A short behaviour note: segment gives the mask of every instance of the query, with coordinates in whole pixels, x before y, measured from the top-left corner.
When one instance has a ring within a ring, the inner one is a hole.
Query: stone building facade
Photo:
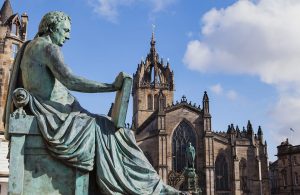
[[[8,148],[8,142],[4,138],[4,128],[2,120],[6,99],[10,75],[14,59],[19,49],[26,40],[27,38],[27,33],[28,17],[26,13],[22,14],[21,16],[13,11],[11,4],[9,0],[5,0],[0,11],[0,119],[1,117],[0,124],[0,195],[7,195],[8,169],[8,162],[7,158]]]
[[[142,60],[138,66],[136,72],[133,76],[133,87],[132,91],[133,101],[133,117],[132,124],[135,131],[136,140],[148,159],[161,176],[164,181],[178,189],[181,189],[184,182],[183,172],[185,165],[185,153],[186,147],[190,141],[196,150],[195,166],[198,177],[199,185],[204,193],[208,195],[220,194],[225,195],[238,195],[251,194],[255,195],[262,194],[266,195],[270,194],[269,186],[267,145],[263,137],[263,132],[260,126],[255,132],[249,120],[246,128],[239,129],[239,127],[232,124],[228,126],[228,130],[224,132],[218,132],[211,129],[212,119],[209,107],[210,102],[207,92],[204,92],[201,106],[188,101],[184,95],[179,101],[174,102],[174,92],[175,88],[174,75],[169,62],[165,64],[156,51],[156,45],[153,33],[150,44],[150,51],[145,60]]]
[[[277,148],[277,155],[278,159],[274,162],[270,164],[270,171],[271,189],[271,193],[275,195],[296,195],[300,194],[300,145],[293,146],[289,143],[288,139],[280,144]]]
[[[27,36],[27,32],[28,18],[27,14],[25,13],[20,16],[16,12],[14,14],[9,0],[5,0],[2,7],[0,11],[0,116],[2,120],[4,107],[5,105],[11,69],[12,69],[13,61],[18,51],[21,46],[26,40]],[[3,130],[3,124],[1,119],[0,126],[0,130]]]

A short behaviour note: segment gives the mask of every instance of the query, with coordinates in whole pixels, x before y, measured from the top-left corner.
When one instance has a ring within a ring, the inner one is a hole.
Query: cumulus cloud
[[[102,17],[106,19],[111,22],[117,22],[118,14],[119,16],[118,9],[121,6],[128,6],[134,2],[134,0],[89,0],[89,4],[93,7],[94,12],[98,14]]]
[[[166,9],[166,8],[174,3],[175,3],[176,0],[150,0],[150,2],[152,5],[153,12],[158,12]]]
[[[300,0],[265,0],[253,1],[245,0],[243,1],[238,1],[230,6],[220,9],[212,9],[205,14],[202,18],[201,39],[197,40],[193,40],[188,43],[183,62],[191,69],[203,72],[218,72],[234,74],[239,74],[258,75],[261,81],[276,87],[279,95],[277,102],[270,111],[270,114],[277,123],[274,134],[280,139],[286,136],[286,132],[292,125],[294,129],[299,129],[295,134],[300,136],[300,48],[300,23],[297,18],[300,18]],[[234,93],[230,93],[231,98],[235,96]]]
[[[218,84],[212,85],[210,88],[210,89],[214,94],[219,95],[224,95],[230,100],[236,100],[238,96],[237,92],[236,91],[231,89],[229,90],[224,90],[221,84],[219,82]]]
[[[229,90],[226,94],[227,98],[229,98],[231,100],[236,100],[237,98],[237,92],[233,90]]]
[[[220,84],[216,84],[212,86],[211,85],[210,89],[212,92],[218,95],[222,94],[223,90],[222,86]]]
[[[147,3],[149,4],[151,8],[151,12],[155,12],[154,13],[165,10],[168,6],[176,2],[178,0],[148,0],[150,1],[142,0],[89,0],[89,4],[93,7],[94,11],[102,17],[108,20],[109,21],[114,23],[118,21],[119,11],[120,8],[129,6],[136,3]]]

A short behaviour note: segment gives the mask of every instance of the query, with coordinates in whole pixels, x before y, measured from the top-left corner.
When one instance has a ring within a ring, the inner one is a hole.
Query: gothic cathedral
[[[202,106],[188,102],[184,95],[179,101],[174,102],[174,92],[175,88],[174,75],[169,62],[165,64],[156,51],[156,44],[153,32],[150,44],[150,51],[145,60],[142,60],[138,66],[136,72],[133,76],[133,87],[132,91],[133,101],[133,114],[132,125],[135,132],[136,140],[146,156],[164,181],[178,189],[183,189],[184,179],[183,173],[186,166],[186,148],[190,142],[195,149],[195,168],[198,178],[197,182],[203,193],[207,195],[221,194],[226,195],[262,194],[269,195],[270,193],[269,186],[267,145],[263,138],[263,132],[260,126],[256,133],[249,120],[246,127],[240,130],[238,126],[229,125],[227,131],[219,132],[212,130],[211,125],[212,121],[209,106],[209,98],[207,92],[203,93]]]

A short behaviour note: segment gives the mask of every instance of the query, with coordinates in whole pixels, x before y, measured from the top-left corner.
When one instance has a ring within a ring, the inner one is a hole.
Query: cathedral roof
[[[5,0],[5,1],[0,11],[1,19],[1,20],[3,24],[9,17],[13,15],[13,12],[11,4],[9,0]]]
[[[192,111],[196,112],[200,114],[202,111],[202,109],[201,109],[199,104],[198,107],[196,103],[192,103],[192,102],[187,100],[186,96],[183,95],[180,101],[176,101],[175,104],[173,102],[172,105],[167,105],[165,112],[169,112],[175,110],[179,108],[185,107],[191,110]]]

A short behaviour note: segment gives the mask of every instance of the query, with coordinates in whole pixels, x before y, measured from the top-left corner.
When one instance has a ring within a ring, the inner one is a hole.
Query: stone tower
[[[159,106],[163,108],[167,106],[172,104],[173,99],[174,85],[174,75],[172,70],[171,72],[169,61],[165,66],[163,59],[159,59],[159,55],[156,51],[154,33],[152,33],[150,44],[150,51],[145,60],[142,60],[138,66],[136,73],[133,76],[133,88],[132,92],[133,98],[133,128],[135,129],[139,127],[150,115],[159,109]]]
[[[27,33],[28,17],[26,13],[25,13],[20,16],[16,13],[14,13],[9,0],[5,0],[2,7],[0,11],[0,117],[2,118],[5,105],[8,87],[10,77],[10,73],[12,69],[13,61],[19,49],[24,42],[27,38]],[[2,121],[0,119],[0,132],[4,129]]]
[[[207,92],[204,92],[202,100],[202,106],[193,103],[183,96],[180,101],[173,101],[174,85],[174,75],[170,68],[169,62],[165,66],[156,53],[154,34],[152,34],[150,52],[145,59],[139,64],[136,72],[133,77],[134,82],[132,94],[133,94],[133,125],[135,129],[135,137],[139,146],[143,151],[149,161],[159,174],[163,181],[171,185],[177,189],[197,191],[196,182],[206,195],[228,194],[232,195],[259,194],[269,195],[269,183],[267,145],[264,141],[262,128],[259,126],[257,132],[255,132],[249,120],[245,128],[241,131],[238,126],[229,125],[227,131],[217,131],[212,128],[212,116],[210,112],[210,101]],[[190,142],[195,149],[195,171],[191,172],[186,172],[186,147]]]

